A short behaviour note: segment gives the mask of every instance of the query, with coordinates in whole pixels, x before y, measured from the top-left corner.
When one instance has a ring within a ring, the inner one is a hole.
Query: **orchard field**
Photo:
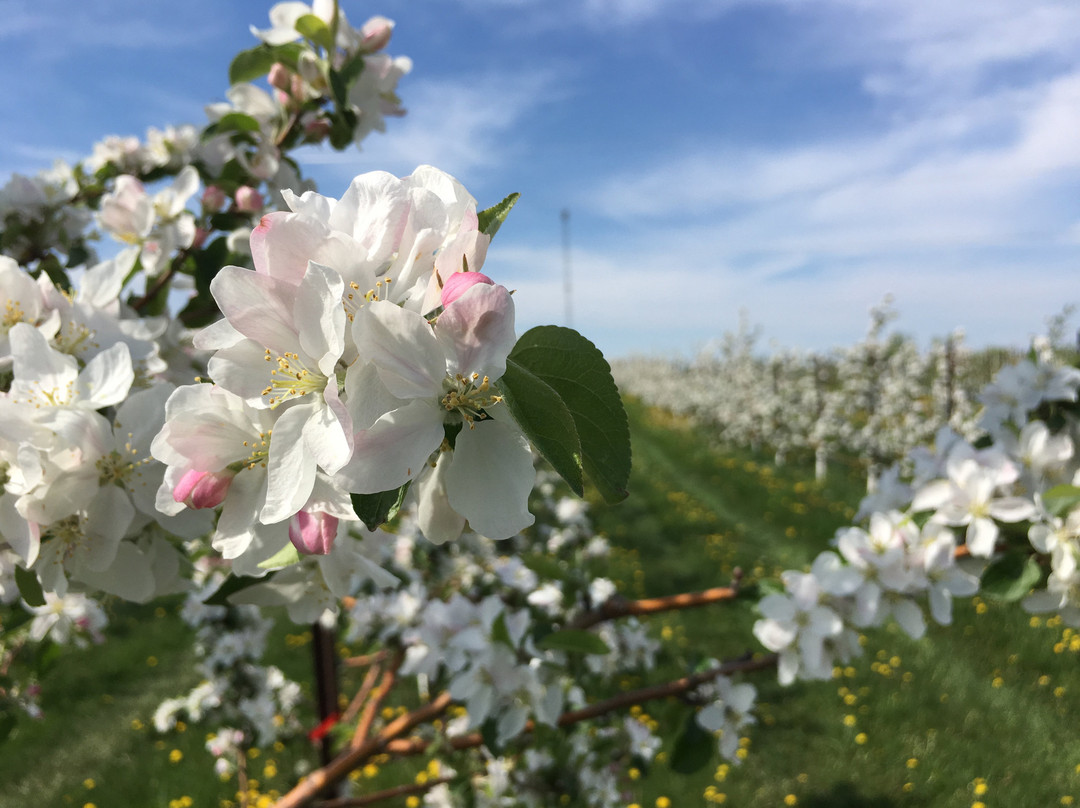
[[[627,805],[650,807],[702,805],[811,806],[1068,805],[1080,797],[1080,743],[1073,730],[1080,703],[1076,666],[1080,636],[1053,618],[1032,617],[1015,606],[977,597],[957,604],[952,627],[933,627],[922,641],[909,640],[894,624],[862,634],[863,657],[835,670],[833,681],[779,687],[773,669],[745,675],[758,689],[757,723],[740,738],[739,765],[726,764],[709,743],[695,773],[674,773],[669,765],[685,711],[672,700],[643,703],[630,711],[647,723],[657,720],[666,742],[651,766],[628,770]],[[0,759],[0,806],[268,806],[317,755],[303,734],[248,759],[243,794],[238,772],[220,780],[213,777],[204,726],[182,724],[167,734],[154,732],[151,718],[160,701],[194,686],[190,629],[178,618],[178,598],[143,607],[111,602],[110,642],[85,649],[63,649],[64,660],[42,679],[44,719],[20,722]],[[627,597],[655,597],[727,584],[742,566],[744,587],[808,565],[839,527],[849,523],[866,486],[860,471],[836,466],[818,483],[808,462],[773,466],[771,457],[733,449],[718,450],[705,429],[632,399],[628,403],[634,456],[631,497],[617,507],[593,506],[591,519],[613,544],[609,574]],[[752,612],[721,603],[650,618],[652,635],[668,640],[655,679],[682,677],[703,658],[730,658],[761,649],[751,634]],[[308,730],[317,722],[312,705],[310,631],[282,620],[271,636],[267,658],[305,686],[301,723]],[[381,760],[353,773],[357,794],[438,776],[415,763]],[[416,795],[386,801],[386,805],[420,805]],[[629,690],[643,683],[627,678],[618,685]],[[365,650],[340,646],[343,657]]]

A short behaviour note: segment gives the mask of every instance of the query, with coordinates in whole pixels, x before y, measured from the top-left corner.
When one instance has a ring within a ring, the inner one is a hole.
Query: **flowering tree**
[[[702,592],[638,601],[621,598],[604,572],[607,543],[592,534],[581,498],[587,480],[608,503],[624,498],[631,463],[627,422],[608,364],[588,339],[567,328],[547,326],[516,334],[514,296],[485,265],[488,247],[517,200],[516,193],[484,209],[454,177],[427,165],[402,178],[378,171],[357,176],[339,199],[317,194],[291,155],[302,143],[347,148],[404,112],[394,90],[411,63],[385,54],[393,24],[379,16],[354,29],[334,2],[277,3],[257,46],[235,57],[226,102],[208,107],[208,125],[148,132],[146,140],[109,138],[85,162],[11,180],[0,192],[0,285],[6,308],[0,331],[0,470],[0,601],[14,605],[0,638],[0,734],[22,713],[35,713],[35,670],[20,666],[20,653],[35,643],[97,638],[105,627],[100,594],[141,602],[186,591],[185,616],[197,629],[204,684],[161,705],[153,721],[163,731],[180,720],[214,720],[219,773],[242,769],[242,749],[289,730],[298,687],[260,659],[267,624],[259,607],[283,607],[293,621],[337,628],[373,651],[348,663],[367,672],[345,711],[326,710],[318,734],[337,737],[337,750],[278,804],[310,803],[376,755],[428,755],[431,776],[414,788],[431,805],[544,805],[558,792],[598,807],[623,804],[624,768],[653,758],[660,742],[653,726],[622,711],[632,705],[679,693],[689,704],[673,757],[678,770],[689,770],[716,752],[736,762],[739,729],[751,723],[755,689],[731,675],[776,667],[782,682],[821,677],[859,649],[852,630],[894,618],[914,637],[924,632],[923,597],[935,621],[949,622],[951,598],[988,590],[1078,622],[1075,409],[1080,374],[1040,356],[1006,371],[984,392],[978,444],[942,427],[931,451],[915,449],[862,506],[869,528],[850,526],[808,571],[784,573],[783,588],[757,600],[735,580]],[[837,365],[830,390],[818,361],[780,357],[762,375],[747,328],[723,346],[724,373],[747,384],[685,388],[726,413],[738,438],[784,451],[823,448],[834,433],[879,464],[909,448],[885,429],[910,413],[921,360],[901,343],[881,344],[882,314],[860,352]],[[627,672],[648,675],[660,648],[641,620],[662,611],[738,601],[760,609],[755,635],[769,652],[706,660],[676,679],[617,694],[610,683]],[[379,711],[404,677],[414,683],[420,702],[387,719]],[[963,418],[952,383],[942,382],[945,421]],[[406,793],[400,789],[330,804],[362,804]],[[92,247],[103,234],[115,242],[101,260]],[[783,417],[794,406],[814,417]]]

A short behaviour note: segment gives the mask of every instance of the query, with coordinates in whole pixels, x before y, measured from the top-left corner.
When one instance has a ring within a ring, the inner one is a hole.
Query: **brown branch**
[[[176,255],[166,271],[160,275],[151,287],[147,289],[143,296],[130,305],[137,312],[141,312],[173,278],[191,252],[190,247],[182,250]]]
[[[422,783],[401,785],[358,797],[346,798],[340,798],[319,803],[319,808],[352,808],[369,805],[388,799],[422,793],[438,785],[451,782],[453,777],[440,777]]]
[[[392,721],[378,733],[366,739],[360,746],[346,750],[327,765],[313,772],[276,803],[274,808],[299,808],[310,803],[322,790],[344,778],[363,761],[386,749],[388,743],[419,725],[435,719],[448,708],[452,700],[448,692],[443,692],[429,703]]]
[[[374,685],[380,671],[379,667],[376,665],[370,668],[363,681],[359,690],[342,714],[340,720],[343,723],[349,723],[359,712],[361,707],[367,699]]]
[[[686,693],[711,680],[730,673],[755,671],[775,667],[778,658],[775,653],[756,657],[748,655],[700,673],[662,684],[631,691],[593,704],[581,709],[562,713],[557,722],[558,727],[564,727],[643,702]],[[400,756],[408,756],[421,753],[427,749],[429,742],[419,738],[392,740],[385,747],[386,752]],[[483,744],[482,733],[475,732],[449,739],[449,745],[455,750],[474,748]],[[536,725],[529,720],[524,731],[529,733]]]
[[[358,748],[368,736],[378,710],[384,700],[392,688],[396,680],[397,671],[403,659],[400,653],[393,665],[384,672],[383,677],[378,689],[372,694],[365,705],[356,729],[350,743],[350,748]]]
[[[363,667],[383,661],[390,655],[389,649],[384,649],[370,654],[359,656],[349,657],[342,660],[342,664],[348,667]]]
[[[725,601],[733,600],[738,597],[739,589],[737,585],[729,587],[718,587],[695,593],[684,593],[663,597],[629,601],[616,597],[611,598],[597,608],[582,614],[568,626],[574,629],[585,629],[605,621],[627,616],[641,616],[702,606]]]

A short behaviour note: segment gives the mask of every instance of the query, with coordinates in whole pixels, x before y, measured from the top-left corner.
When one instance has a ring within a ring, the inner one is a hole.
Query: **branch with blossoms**
[[[277,803],[275,808],[297,808],[316,799],[319,794],[367,763],[374,757],[387,752],[398,756],[422,754],[430,748],[444,745],[455,752],[480,747],[491,741],[479,732],[456,735],[443,740],[403,737],[421,725],[437,720],[455,703],[451,691],[443,691],[427,704],[393,720],[375,735],[370,735],[371,722],[393,683],[395,667],[384,673],[383,685],[373,692],[370,685],[378,668],[375,662],[359,692],[368,699],[349,748],[324,767],[313,772]],[[734,749],[728,749],[739,728],[753,722],[750,712],[756,694],[750,685],[733,685],[726,678],[733,674],[774,668],[778,660],[775,654],[748,655],[662,684],[632,690],[576,709],[563,712],[550,724],[554,727],[565,728],[653,700],[701,692],[704,685],[722,680],[706,700],[710,705],[699,719],[712,731],[728,737],[722,744],[729,757],[734,759]],[[594,625],[596,614],[604,621],[631,614],[667,612],[727,601],[730,597],[711,591],[620,604],[603,616],[603,606],[588,616]],[[422,788],[400,787],[354,799],[331,800],[330,805],[363,805],[436,787],[453,778],[443,778]],[[532,733],[538,724],[531,719],[525,721],[518,731],[519,737]]]

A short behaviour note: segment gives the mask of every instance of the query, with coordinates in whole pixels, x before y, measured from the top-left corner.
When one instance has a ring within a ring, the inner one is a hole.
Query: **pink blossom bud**
[[[300,511],[291,518],[289,528],[289,534],[290,540],[299,553],[307,555],[315,554],[324,555],[329,553],[336,538],[339,520],[334,516],[321,512]]]
[[[360,31],[362,38],[360,47],[364,52],[371,53],[381,50],[389,43],[394,25],[393,21],[381,16],[375,16],[367,21],[362,27]]]
[[[289,91],[292,78],[292,73],[286,66],[280,63],[274,63],[268,74],[268,81],[271,86],[280,90],[287,92]]]
[[[173,494],[175,502],[181,502],[194,509],[214,508],[224,501],[234,476],[233,472],[228,471],[216,472],[199,471],[192,469],[184,474],[174,489]]]
[[[292,77],[290,89],[291,96],[295,99],[304,99],[307,84],[301,76],[296,75]]]
[[[320,118],[314,118],[304,124],[304,128],[305,136],[310,140],[318,142],[326,138],[330,134],[331,126],[327,120]]]
[[[255,188],[248,186],[242,186],[236,192],[234,198],[237,211],[248,213],[254,213],[262,210],[264,206],[264,200],[262,196]]]
[[[481,272],[456,272],[450,275],[444,282],[441,294],[441,303],[444,308],[448,306],[473,286],[480,283],[495,285],[493,280]]]
[[[213,213],[220,211],[224,206],[227,200],[225,192],[221,188],[211,185],[206,187],[203,193],[201,201],[204,212]]]
[[[195,231],[194,237],[191,245],[192,249],[201,249],[204,244],[210,232],[210,231],[205,228],[197,227]]]

